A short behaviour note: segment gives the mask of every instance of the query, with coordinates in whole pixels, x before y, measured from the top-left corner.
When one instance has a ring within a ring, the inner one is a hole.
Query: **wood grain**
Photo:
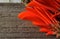
[[[55,36],[45,36],[45,33],[43,33],[39,32],[39,28],[31,24],[31,22],[19,20],[17,17],[18,14],[22,11],[23,11],[24,6],[21,4],[14,4],[10,3],[12,4],[0,4],[0,39],[57,39]],[[60,39],[59,37],[58,39],[59,39]]]

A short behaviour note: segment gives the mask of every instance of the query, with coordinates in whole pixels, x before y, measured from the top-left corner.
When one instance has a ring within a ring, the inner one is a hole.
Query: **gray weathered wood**
[[[39,28],[31,24],[31,22],[23,21],[18,19],[17,16],[23,9],[23,5],[21,4],[0,4],[0,39],[56,39],[56,37],[54,36],[45,36],[45,33],[43,33],[39,32]]]

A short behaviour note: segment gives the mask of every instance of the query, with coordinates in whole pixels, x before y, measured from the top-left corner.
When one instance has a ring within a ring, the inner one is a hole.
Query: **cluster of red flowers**
[[[59,26],[60,20],[60,0],[31,0],[31,2],[27,4],[26,9],[25,7],[25,11],[21,12],[18,16],[19,19],[27,20],[31,21],[34,25],[36,25],[40,27],[40,30],[38,31],[42,32],[46,32],[47,34],[45,35],[52,35],[57,34],[55,35],[60,34],[57,32],[60,32],[59,27],[60,29],[60,24]]]

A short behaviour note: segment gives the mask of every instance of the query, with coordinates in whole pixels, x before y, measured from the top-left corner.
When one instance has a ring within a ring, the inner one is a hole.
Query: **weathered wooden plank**
[[[0,39],[56,39],[56,37],[54,36],[46,36],[45,33],[43,33],[39,32],[39,27],[37,27],[33,25],[32,24],[31,22],[19,20],[17,17],[18,13],[22,11],[23,9],[23,5],[19,4],[2,4],[4,3],[0,4]],[[58,37],[58,39],[59,39],[59,38]]]
[[[45,39],[43,38],[0,38],[3,39]],[[44,38],[47,39],[51,39],[51,38]],[[52,39],[56,39],[57,38],[53,38]]]
[[[44,35],[46,34],[42,33],[37,32],[39,33],[35,32],[36,33],[30,32],[22,32],[18,33],[2,33],[0,34],[1,36],[0,37],[5,38],[3,37],[11,38],[15,38],[13,37],[20,38],[55,38],[55,36],[46,36]]]

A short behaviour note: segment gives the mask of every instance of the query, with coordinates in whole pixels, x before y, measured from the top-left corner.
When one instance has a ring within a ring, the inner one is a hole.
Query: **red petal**
[[[45,28],[41,28],[40,31],[41,32],[49,32],[49,29]]]
[[[53,31],[49,31],[46,35],[54,35],[55,33]]]

